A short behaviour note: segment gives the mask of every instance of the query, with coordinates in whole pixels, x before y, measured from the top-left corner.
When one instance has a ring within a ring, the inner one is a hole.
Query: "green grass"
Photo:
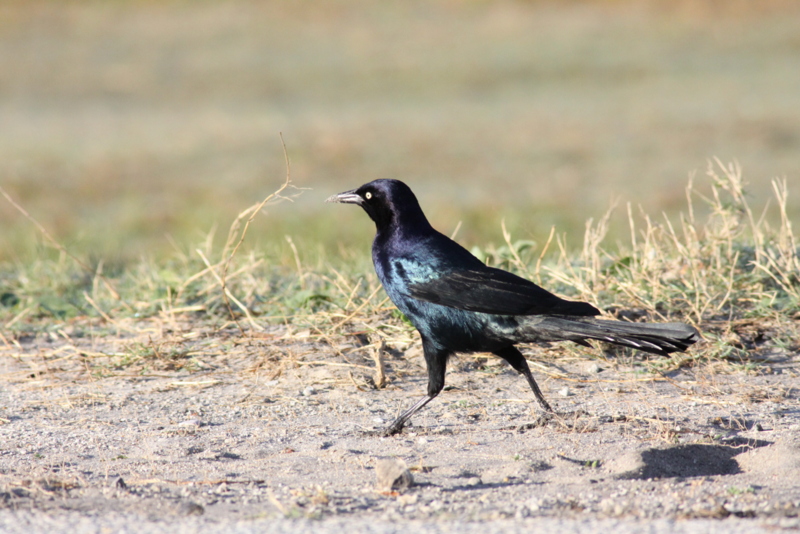
[[[800,144],[800,68],[798,3],[786,0],[759,2],[594,0],[513,2],[423,1],[392,3],[359,0],[198,2],[5,0],[0,6],[0,183],[73,253],[104,260],[106,273],[145,256],[162,258],[177,248],[186,256],[210,233],[221,247],[230,219],[282,182],[284,163],[278,132],[287,140],[296,185],[313,188],[292,204],[273,206],[271,218],[258,219],[245,245],[260,253],[272,248],[292,254],[282,236],[291,234],[306,263],[319,247],[327,257],[362,244],[372,230],[355,211],[332,210],[322,202],[327,196],[377,178],[401,178],[417,190],[436,227],[449,234],[461,220],[460,238],[471,247],[499,241],[501,218],[517,239],[544,242],[552,225],[576,240],[586,218],[603,212],[613,199],[623,199],[657,217],[663,211],[675,218],[684,205],[683,188],[687,173],[703,169],[708,158],[737,159],[749,173],[753,206],[759,211],[771,196],[770,181],[776,175],[798,180]],[[51,251],[27,220],[0,206],[0,261],[32,261]],[[609,239],[626,238],[627,222],[610,220]],[[711,194],[706,183],[697,182],[698,190]],[[787,206],[796,219],[799,202]]]
[[[690,321],[702,329],[707,343],[683,355],[642,364],[643,373],[721,361],[726,369],[757,372],[771,351],[797,352],[798,286],[797,244],[791,226],[800,204],[785,191],[798,172],[800,107],[797,5],[783,0],[764,3],[584,1],[578,2],[418,2],[379,4],[356,0],[307,3],[243,2],[0,2],[0,185],[28,216],[0,197],[0,350],[15,357],[39,343],[66,344],[82,336],[97,346],[79,355],[98,374],[203,369],[215,352],[242,348],[228,338],[268,336],[271,324],[286,324],[290,333],[326,342],[356,332],[409,341],[417,336],[380,289],[368,255],[373,224],[358,210],[322,204],[327,196],[379,177],[402,178],[413,187],[436,228],[451,234],[488,263],[518,272],[567,297],[585,299],[623,318]],[[270,202],[259,212],[245,209],[281,184],[286,163],[277,132],[285,133],[295,186],[314,187],[283,203]],[[738,167],[714,163],[687,186],[685,179],[714,155],[741,162],[751,185],[745,187]],[[585,354],[564,344],[551,354]],[[282,358],[266,348],[264,358]]]
[[[262,204],[243,211],[232,225],[225,246],[217,248],[207,239],[190,254],[177,254],[170,258],[143,260],[106,271],[102,261],[88,262],[72,256],[62,245],[60,255],[27,263],[4,263],[0,268],[2,342],[11,353],[31,336],[54,340],[82,337],[113,338],[151,328],[153,320],[182,326],[182,339],[164,335],[126,344],[121,352],[105,353],[106,361],[96,369],[99,375],[125,368],[197,371],[207,364],[193,358],[192,346],[203,331],[217,347],[224,347],[224,339],[214,340],[215,333],[238,331],[241,338],[257,337],[271,324],[282,324],[324,343],[338,336],[362,333],[392,340],[413,340],[413,328],[388,300],[376,278],[369,259],[367,241],[332,258],[319,254],[313,262],[304,261],[305,251],[290,243],[290,252],[240,250],[251,222],[263,216],[261,205],[276,202],[288,189],[269,195]],[[772,349],[797,352],[798,322],[800,315],[800,257],[790,221],[785,214],[788,192],[784,181],[773,182],[775,226],[768,223],[767,213],[754,214],[748,204],[740,168],[715,162],[707,171],[711,195],[698,195],[692,182],[687,187],[687,208],[675,221],[629,210],[630,240],[611,246],[604,241],[608,218],[587,221],[583,247],[573,252],[556,230],[541,247],[526,240],[517,241],[504,229],[505,243],[487,244],[476,252],[492,265],[510,269],[570,298],[586,300],[621,317],[659,321],[678,320],[697,324],[707,341],[687,354],[651,361],[649,370],[659,371],[711,362],[728,362],[731,369],[754,370]],[[700,221],[695,214],[700,203],[711,214]]]

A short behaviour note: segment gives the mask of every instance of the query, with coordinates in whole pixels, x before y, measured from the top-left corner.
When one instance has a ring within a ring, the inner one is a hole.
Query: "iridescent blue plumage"
[[[599,310],[587,303],[564,300],[527,280],[505,271],[488,267],[459,244],[432,228],[409,187],[398,180],[376,180],[351,191],[332,196],[327,201],[359,204],[376,224],[376,234],[372,248],[372,257],[377,274],[391,300],[410,320],[420,333],[428,371],[428,395],[398,417],[388,429],[387,434],[399,433],[410,417],[443,389],[447,358],[455,352],[490,352],[504,359],[516,370],[525,376],[539,403],[548,411],[552,411],[538,387],[523,356],[514,345],[525,342],[568,340],[588,346],[587,339],[601,340],[660,354],[684,350],[700,338],[694,327],[680,323],[652,324],[626,323],[596,319]]]

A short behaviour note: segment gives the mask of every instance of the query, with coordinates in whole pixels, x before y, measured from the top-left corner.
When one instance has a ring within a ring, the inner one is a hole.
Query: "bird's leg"
[[[545,399],[531,372],[526,360],[520,351],[513,345],[492,353],[507,361],[516,371],[525,376],[537,400],[543,409],[548,412],[553,412],[553,409]]]
[[[388,427],[384,433],[384,435],[389,436],[400,433],[403,429],[406,423],[412,416],[414,414],[422,408],[436,396],[428,395],[417,402],[411,407],[404,412]]]
[[[439,394],[442,390],[444,386],[447,360],[450,354],[449,351],[439,350],[431,346],[425,337],[422,337],[423,348],[428,374],[428,387],[427,396],[402,413],[385,431],[385,435],[394,435],[400,432],[411,417]]]

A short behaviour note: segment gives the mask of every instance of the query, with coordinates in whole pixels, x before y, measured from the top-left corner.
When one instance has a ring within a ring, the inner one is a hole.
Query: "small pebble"
[[[559,395],[563,397],[568,397],[572,395],[572,394],[571,390],[567,387],[565,387],[560,390],[559,391]]]
[[[187,516],[196,515],[204,515],[204,510],[203,506],[193,502],[189,501],[190,502],[185,502],[180,505],[180,513]]]
[[[193,427],[191,426],[197,427],[201,426],[201,421],[198,419],[190,419],[177,424],[180,427]]]
[[[586,370],[586,372],[590,374],[596,374],[602,371],[602,369],[600,366],[597,362],[591,362],[587,365]]]
[[[411,495],[406,495],[400,496],[397,500],[398,504],[406,506],[413,505],[417,503],[420,497],[416,494]]]
[[[377,488],[380,491],[390,491],[394,490],[401,491],[406,489],[413,484],[413,478],[404,461],[396,458],[390,459],[382,459],[378,461],[376,466]]]

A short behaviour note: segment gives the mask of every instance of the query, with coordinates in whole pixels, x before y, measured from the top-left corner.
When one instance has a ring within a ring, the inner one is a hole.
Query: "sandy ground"
[[[391,344],[382,353],[389,385],[375,389],[374,348],[358,336],[323,342],[278,328],[257,337],[242,337],[237,331],[187,331],[162,334],[181,340],[181,358],[126,361],[136,336],[122,332],[116,338],[70,335],[20,337],[0,354],[0,531],[189,532],[369,531],[471,532],[560,531],[737,532],[800,528],[800,408],[797,385],[799,355],[774,350],[757,370],[696,366],[658,374],[646,373],[636,358],[547,357],[546,347],[528,347],[528,357],[546,395],[560,414],[545,422],[525,382],[499,360],[462,356],[451,363],[447,390],[416,417],[403,434],[389,438],[371,435],[423,394],[426,380],[418,343]],[[406,464],[414,483],[408,488],[381,488],[380,476],[392,462]]]

